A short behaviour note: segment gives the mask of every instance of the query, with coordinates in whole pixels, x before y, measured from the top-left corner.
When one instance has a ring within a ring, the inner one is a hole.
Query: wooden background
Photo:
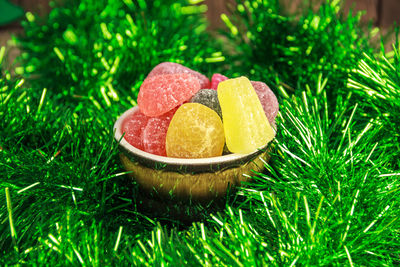
[[[362,20],[365,22],[372,20],[375,26],[380,26],[385,33],[387,29],[392,26],[395,21],[400,22],[400,0],[347,0],[345,6],[345,10],[348,10],[351,6],[358,10],[365,10],[366,12]],[[227,11],[226,5],[233,2],[233,0],[205,0],[205,2],[208,6],[207,16],[211,23],[210,28],[215,28],[221,26],[220,14]],[[49,12],[50,8],[48,4],[49,0],[10,0],[10,1],[23,7],[27,11],[38,13],[43,15]],[[5,45],[10,38],[11,34],[22,32],[21,29],[17,22],[10,25],[1,27],[0,28],[0,46]],[[280,0],[284,3],[292,10],[296,10],[301,4],[313,2],[317,9],[318,4],[316,4],[322,0]]]

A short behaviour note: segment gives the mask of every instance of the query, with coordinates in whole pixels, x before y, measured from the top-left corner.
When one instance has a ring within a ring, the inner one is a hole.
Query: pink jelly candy
[[[219,83],[228,79],[229,78],[221,74],[217,73],[216,73],[214,74],[213,75],[211,79],[211,89],[217,90],[218,85]]]
[[[125,133],[124,137],[128,143],[129,143],[135,147],[142,150],[144,149],[144,145],[142,139],[142,133],[148,122],[149,119],[150,118],[139,111],[136,111],[136,112],[132,114],[123,121],[121,129],[122,133]]]
[[[277,116],[279,109],[279,104],[275,95],[272,91],[265,83],[257,81],[251,81],[251,83],[255,90],[258,96],[263,107],[265,113],[268,119],[271,124],[274,124],[275,120],[276,115]]]
[[[199,80],[201,89],[205,88],[209,88],[210,84],[210,82],[208,78],[202,74],[189,68],[177,63],[167,62],[163,62],[154,67],[152,71],[148,74],[147,78],[153,77],[154,76],[167,74],[186,73],[191,74],[197,78]]]
[[[140,88],[137,101],[139,108],[145,115],[153,117],[159,116],[167,112],[180,105],[191,98],[200,88],[199,80],[193,75],[185,73],[180,73],[178,74],[168,74],[155,76],[146,78]]]
[[[169,112],[159,117],[154,117],[150,118],[146,126],[143,131],[142,136],[142,140],[144,147],[144,151],[154,154],[162,156],[167,156],[166,151],[166,137],[168,128],[171,120],[173,116],[177,109],[177,107]]]

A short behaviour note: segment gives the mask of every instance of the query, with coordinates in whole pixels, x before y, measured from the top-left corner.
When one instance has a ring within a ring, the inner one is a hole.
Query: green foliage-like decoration
[[[388,163],[398,152],[388,151],[376,141],[382,130],[379,126],[364,120],[358,121],[361,114],[359,104],[353,104],[351,94],[340,95],[334,100],[328,99],[325,87],[315,86],[313,90],[302,91],[299,97],[295,96],[282,102],[281,128],[277,135],[276,146],[277,150],[268,167],[269,173],[260,175],[243,194],[256,203],[254,204],[270,221],[264,228],[269,239],[274,240],[283,253],[275,256],[283,260],[280,264],[289,265],[294,262],[307,265],[320,265],[371,264],[375,265],[392,264],[397,261],[400,243],[394,239],[399,234],[400,224],[398,220],[399,211],[395,208],[400,202],[400,195],[395,188],[399,186],[398,174]],[[329,103],[335,103],[335,107],[329,107]],[[314,90],[322,93],[315,96]],[[270,211],[265,210],[270,206]]]
[[[373,121],[383,129],[382,134],[379,141],[385,144],[388,151],[400,151],[400,96],[400,59],[398,41],[393,46],[393,51],[387,53],[386,55],[382,53],[376,56],[366,53],[359,59],[357,67],[353,69],[348,80],[348,88],[353,92],[359,96],[358,101],[363,102],[364,110],[363,119]],[[398,157],[393,157],[394,168],[399,168],[400,162]]]
[[[235,47],[227,51],[232,51],[235,61],[229,73],[236,76],[246,74],[254,80],[268,81],[270,85],[278,87],[281,93],[286,96],[292,91],[304,89],[305,85],[315,83],[322,76],[328,78],[327,90],[329,94],[345,88],[348,73],[357,61],[363,51],[371,51],[369,40],[360,25],[361,12],[354,16],[351,12],[346,16],[342,13],[340,1],[323,1],[317,12],[309,8],[297,9],[295,14],[288,13],[279,0],[270,0],[266,1],[253,0],[249,1],[238,1],[231,17],[224,15],[222,17],[228,29],[225,33]]]
[[[113,139],[113,124],[121,113],[136,104],[136,96],[142,81],[150,70],[157,64],[164,61],[178,62],[206,73],[225,59],[209,40],[203,15],[206,7],[195,1],[117,1],[71,0],[53,9],[47,18],[41,18],[27,12],[24,23],[25,35],[16,40],[22,49],[21,59],[22,65],[14,71],[24,79],[14,79],[7,71],[2,71],[0,83],[0,200],[0,263],[49,262],[70,264],[76,262],[79,253],[71,256],[62,246],[58,249],[62,254],[55,256],[48,252],[58,250],[46,241],[50,234],[54,236],[64,225],[92,225],[99,235],[84,233],[92,247],[97,265],[115,262],[112,246],[116,237],[107,234],[118,230],[119,225],[130,226],[124,228],[124,233],[134,240],[136,235],[146,236],[146,229],[154,225],[151,221],[135,211],[134,201],[135,189],[120,165],[116,143]],[[83,232],[69,227],[68,238],[75,241]],[[2,47],[0,54],[0,63],[4,57],[5,51]],[[77,252],[81,246],[74,246]]]
[[[398,104],[400,59],[397,48],[390,56],[377,58],[370,53],[373,49],[359,27],[358,17],[341,17],[337,1],[329,1],[316,12],[303,8],[298,18],[287,14],[277,1],[238,1],[237,10],[232,18],[223,17],[230,31],[227,47],[230,52],[237,47],[236,54],[226,59],[227,75],[249,75],[251,79],[265,81],[280,91],[280,114],[277,119],[278,130],[271,159],[264,173],[252,173],[253,180],[244,186],[219,214],[202,213],[204,221],[186,225],[173,220],[167,223],[161,218],[146,216],[136,208],[136,194],[120,165],[116,143],[113,139],[112,125],[119,114],[134,104],[141,81],[154,65],[163,61],[179,62],[209,74],[217,70],[224,58],[204,31],[206,25],[198,17],[205,8],[196,1],[118,1],[70,0],[62,7],[55,8],[46,20],[29,14],[24,25],[26,36],[20,38],[23,65],[15,71],[23,77],[16,79],[4,70],[0,78],[0,264],[91,266],[135,265],[144,266],[308,266],[325,265],[329,266],[358,265],[391,266],[400,264],[400,186],[398,160],[398,119],[400,114]],[[0,48],[0,66],[6,50]],[[290,95],[291,88],[297,92]]]
[[[139,87],[148,72],[157,64],[164,61],[171,61],[184,64],[197,70],[208,72],[211,68],[208,63],[224,60],[220,53],[210,47],[208,36],[205,32],[206,25],[201,15],[206,9],[204,5],[193,5],[184,1],[102,1],[88,0],[82,1],[72,0],[53,10],[45,21],[28,13],[24,26],[26,35],[20,39],[20,44],[25,52],[22,56],[24,67],[20,70],[27,77],[33,77],[32,84],[39,88],[45,87],[56,94],[62,102],[71,101],[75,103],[93,102],[96,107],[109,109],[120,103],[126,107],[134,104]]]

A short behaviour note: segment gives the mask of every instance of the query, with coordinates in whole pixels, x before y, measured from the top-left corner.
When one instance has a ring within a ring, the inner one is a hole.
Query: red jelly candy
[[[210,84],[210,82],[208,78],[202,74],[189,68],[177,63],[167,62],[163,62],[154,67],[152,71],[148,74],[147,78],[153,77],[154,76],[167,74],[186,73],[191,74],[197,78],[199,80],[201,89],[205,88],[209,88]]]
[[[153,117],[159,116],[167,112],[180,105],[191,98],[200,88],[200,84],[197,78],[192,75],[185,73],[178,74],[168,74],[155,76],[146,78],[140,88],[137,101],[139,108],[143,114]]]
[[[268,119],[271,124],[275,124],[275,117],[277,116],[279,109],[279,104],[275,95],[272,91],[265,83],[257,81],[251,81],[251,83],[257,94],[263,107],[265,113]]]
[[[128,143],[141,150],[145,149],[144,148],[144,145],[142,139],[142,133],[148,122],[149,118],[145,115],[139,111],[136,111],[136,112],[132,114],[125,119],[122,124],[121,131],[123,133],[125,133],[124,137]]]
[[[168,131],[169,124],[173,116],[177,109],[176,108],[158,117],[149,117],[145,115],[141,112],[139,110],[127,117],[124,121],[122,125],[122,133],[125,133],[124,137],[127,142],[139,149],[157,155],[166,156],[166,148],[165,148],[167,129]]]
[[[154,154],[162,156],[167,156],[166,151],[166,137],[168,128],[171,120],[173,116],[177,109],[176,108],[171,111],[159,117],[150,118],[146,126],[143,131],[142,135],[142,139],[144,147],[144,151]]]
[[[216,73],[215,75],[214,73],[211,79],[211,89],[217,90],[218,85],[219,83],[228,79],[229,78],[221,74]]]

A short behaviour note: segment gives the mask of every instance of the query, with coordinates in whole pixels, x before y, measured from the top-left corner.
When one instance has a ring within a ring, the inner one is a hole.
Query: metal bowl
[[[148,153],[133,146],[124,139],[121,131],[122,123],[127,117],[138,110],[138,107],[133,107],[122,114],[114,124],[115,139],[119,142],[121,161],[126,170],[130,172],[130,176],[140,185],[141,189],[151,194],[155,193],[162,198],[175,198],[180,200],[209,201],[226,195],[228,188],[237,186],[244,181],[248,181],[252,170],[260,172],[265,168],[264,163],[269,159],[268,150],[268,145],[263,148],[248,154],[230,154],[217,157],[191,159],[166,157]]]

